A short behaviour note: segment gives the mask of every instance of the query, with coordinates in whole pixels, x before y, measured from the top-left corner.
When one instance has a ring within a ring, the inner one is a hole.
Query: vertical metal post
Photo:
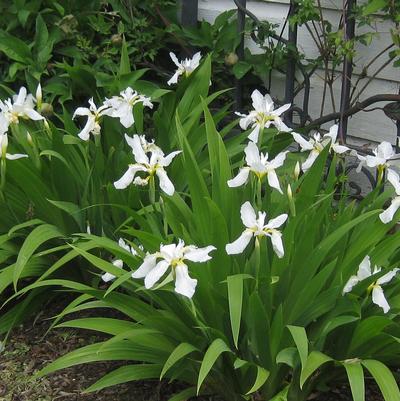
[[[188,27],[192,26],[196,26],[198,21],[198,0],[181,0],[180,3],[180,21],[182,25]]]
[[[293,103],[294,99],[295,77],[296,67],[297,45],[297,24],[289,24],[288,40],[287,44],[288,48],[288,57],[286,71],[285,94],[285,103]],[[290,0],[290,7],[288,15],[288,19],[296,13],[296,4],[295,0]],[[293,121],[293,112],[288,112],[285,118],[285,122],[291,124]]]
[[[396,144],[395,143],[396,149],[396,153],[399,153],[400,151],[400,119],[397,119],[396,122],[397,131]],[[400,93],[400,86],[399,88],[399,95]]]
[[[353,67],[353,60],[351,54],[345,57],[343,64],[340,108],[339,137],[342,143],[345,143],[347,134],[348,118],[344,116],[344,112],[350,107],[350,98],[351,82]],[[344,39],[348,41],[353,39],[355,35],[355,19],[351,14],[356,4],[356,0],[344,0],[343,9]]]
[[[241,40],[237,50],[238,59],[240,61],[244,60],[244,41],[245,37],[244,33],[245,27],[245,12],[238,7],[237,31],[240,36]],[[242,110],[243,93],[242,88],[242,84],[240,79],[235,79],[235,103],[237,112]],[[238,0],[237,2],[244,8],[246,8],[246,0]]]

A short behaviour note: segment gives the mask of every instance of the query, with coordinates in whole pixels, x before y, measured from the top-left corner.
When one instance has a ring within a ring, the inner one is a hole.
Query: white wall
[[[348,134],[354,137],[376,142],[387,140],[394,144],[396,140],[396,125],[380,110],[369,112],[359,112],[349,120]],[[379,34],[369,47],[358,45],[355,62],[353,83],[365,64],[391,43],[390,30],[391,25],[387,22],[378,23],[376,28]],[[261,20],[266,20],[280,25],[278,32],[286,18],[288,10],[288,0],[271,0],[267,1],[247,1],[247,8]],[[382,71],[377,76],[359,98],[363,100],[378,93],[387,93],[398,94],[400,87],[400,68],[394,68],[391,64]],[[231,0],[199,0],[199,18],[212,22],[220,12],[231,9],[236,9],[235,3]],[[317,72],[311,79],[311,91],[309,111],[312,118],[319,118],[323,88],[323,74]],[[342,12],[342,0],[321,0],[324,18],[329,20],[334,26],[338,25]],[[308,59],[318,57],[318,50],[308,32],[304,27],[300,27],[298,34],[298,46]],[[273,96],[283,100],[284,84],[285,76],[276,72],[271,90]],[[339,72],[334,84],[334,92],[336,107],[338,107],[340,101],[341,75]],[[376,69],[388,58],[386,54],[374,63],[367,72],[367,77],[373,75]],[[249,37],[246,41],[246,46],[254,53],[261,52]],[[324,112],[326,114],[332,111],[332,105],[328,98]],[[298,105],[302,105],[302,98],[301,94],[294,100]],[[370,107],[381,107],[386,103],[377,103]],[[364,28],[356,28],[356,33],[361,33]],[[359,89],[365,83],[367,78],[362,80]],[[283,32],[285,37],[288,32]]]

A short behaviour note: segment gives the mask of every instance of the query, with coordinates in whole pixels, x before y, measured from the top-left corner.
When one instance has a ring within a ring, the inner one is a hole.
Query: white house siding
[[[349,120],[348,132],[358,143],[357,138],[361,138],[363,142],[368,141],[377,142],[387,140],[395,144],[396,138],[396,125],[384,115],[382,110],[358,113]],[[371,46],[367,47],[362,45],[358,46],[354,72],[353,83],[362,69],[364,65],[382,50],[391,43],[390,30],[391,25],[387,21],[377,24],[378,37],[373,40]],[[361,96],[360,101],[380,93],[387,93],[398,94],[400,87],[400,69],[390,65],[378,74]],[[270,1],[247,1],[247,8],[262,20],[267,20],[282,26],[288,11],[288,0],[272,0]],[[223,11],[237,8],[232,0],[199,0],[199,19],[213,22],[218,14]],[[309,111],[312,118],[317,118],[320,114],[323,86],[323,74],[317,72],[311,79],[311,88]],[[324,18],[328,19],[333,25],[337,27],[342,11],[342,0],[322,0]],[[305,54],[307,58],[313,58],[318,55],[318,51],[305,27],[300,27],[298,34],[298,46]],[[273,96],[282,99],[284,91],[284,78],[283,74],[275,73],[271,90]],[[338,73],[334,86],[335,102],[337,108],[340,101],[341,79],[342,74]],[[380,58],[367,72],[368,77],[373,75],[375,71],[387,58]],[[246,45],[252,52],[256,53],[261,51],[250,39],[246,39]],[[332,111],[332,106],[328,95],[324,115]],[[302,105],[302,93],[294,100],[298,105]],[[370,107],[381,107],[386,103],[377,103]],[[358,33],[367,28],[356,28]],[[365,80],[364,78],[358,88],[362,87]]]

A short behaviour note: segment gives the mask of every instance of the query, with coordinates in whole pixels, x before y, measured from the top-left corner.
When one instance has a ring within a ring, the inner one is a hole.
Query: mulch
[[[98,333],[82,330],[61,329],[53,330],[45,335],[51,323],[49,319],[57,313],[52,306],[45,314],[30,320],[14,330],[8,341],[6,348],[0,355],[0,401],[167,401],[172,395],[185,387],[174,383],[151,381],[132,382],[105,389],[95,393],[83,394],[83,390],[107,373],[123,365],[123,362],[109,362],[80,365],[59,371],[40,379],[34,377],[35,373],[50,362],[63,355],[75,349],[101,340]],[[348,387],[334,388],[329,392],[311,394],[310,400],[317,401],[351,401],[352,397]],[[376,385],[367,385],[366,394],[366,401],[384,401]],[[205,397],[196,399],[196,401],[217,401],[216,398]],[[58,310],[62,309],[63,305],[58,305]]]

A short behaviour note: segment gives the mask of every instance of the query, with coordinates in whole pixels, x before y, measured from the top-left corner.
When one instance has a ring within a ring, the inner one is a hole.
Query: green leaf
[[[63,138],[63,143],[67,145],[71,145],[82,144],[82,140],[78,137],[77,137],[70,135],[64,135]],[[49,152],[48,150],[47,152]]]
[[[88,261],[96,267],[108,273],[110,273],[118,277],[124,274],[126,272],[123,270],[118,268],[111,263],[88,252],[73,245],[70,246],[76,251],[76,252],[80,254]]]
[[[292,326],[290,325],[286,327],[289,329],[289,330],[292,336],[298,350],[301,362],[302,368],[303,369],[305,368],[308,354],[308,341],[306,332],[304,327],[296,326]]]
[[[209,228],[207,211],[204,205],[205,198],[209,198],[208,190],[195,156],[188,141],[179,118],[178,114],[176,114],[176,122],[178,137],[183,154],[182,155],[183,166],[190,192],[194,216],[203,236],[205,241],[207,238],[208,227]]]
[[[238,342],[240,327],[242,309],[243,295],[243,275],[239,275],[229,276],[227,278],[228,294],[229,308],[231,327],[234,343],[236,348],[238,348]]]
[[[193,352],[198,351],[197,348],[192,345],[188,343],[181,343],[175,348],[168,358],[164,365],[160,375],[160,380],[161,380],[168,370],[180,360],[188,355]]]
[[[131,72],[130,63],[127,45],[125,38],[124,36],[123,38],[121,52],[120,66],[119,73],[120,75],[127,74]]]
[[[244,75],[252,69],[252,65],[244,61],[239,61],[233,66],[232,70],[235,76],[235,78],[240,79],[244,77]]]
[[[360,361],[354,360],[356,361],[344,361],[343,366],[345,367],[349,382],[352,394],[353,401],[365,401],[365,395],[364,374],[363,369]]]
[[[44,223],[42,220],[38,219],[32,219],[14,226],[9,230],[8,235],[9,236],[11,237],[14,233],[22,229],[36,225]]]
[[[93,71],[89,66],[66,66],[66,70],[71,78],[72,88],[74,94],[77,93],[87,96],[91,96],[95,95],[97,90],[96,86],[96,82]]]
[[[208,94],[210,85],[209,87],[211,76],[211,57],[209,54],[204,60],[201,64],[188,78],[189,87],[184,91],[177,110],[181,118],[186,117],[195,107],[200,101],[201,97],[206,98]],[[183,89],[183,87],[180,87],[179,90]]]
[[[168,401],[186,401],[195,396],[196,396],[196,387],[190,387],[176,394],[170,398],[169,399]]]
[[[400,401],[400,394],[398,386],[394,377],[388,367],[381,362],[377,360],[363,360],[361,365],[365,366],[372,375],[377,383],[385,400],[386,401]]]
[[[47,199],[50,203],[62,210],[64,211],[75,220],[80,230],[84,230],[84,222],[83,218],[82,209],[77,205],[71,202],[61,201],[56,201],[48,199]]]
[[[290,386],[288,384],[287,386],[272,398],[268,401],[287,401],[287,397],[289,389]]]
[[[281,350],[278,354],[276,358],[276,363],[279,364],[283,363],[293,368],[295,367],[296,359],[298,352],[296,347],[289,347]]]
[[[255,392],[265,383],[268,378],[270,374],[270,372],[263,368],[257,365],[257,375],[254,383],[250,390],[245,394],[247,395],[251,394]]]
[[[44,156],[48,156],[50,160],[52,156],[58,159],[70,170],[70,168],[69,164],[65,158],[64,156],[63,156],[59,153],[53,150],[45,150],[40,153],[40,157]],[[62,137],[65,138],[69,136],[67,136]]]
[[[30,258],[40,245],[47,241],[51,239],[62,237],[63,235],[58,228],[52,225],[47,224],[43,224],[33,229],[31,233],[27,236],[19,252],[16,263],[14,273],[13,280],[15,289],[16,289],[18,280],[22,273],[27,263]]]
[[[133,87],[138,90],[140,88],[136,88],[136,84],[139,79],[150,69],[146,68],[143,68],[145,69],[141,69],[122,74],[119,77],[119,85],[118,90],[121,91],[127,88],[128,86]],[[110,75],[110,81],[114,83],[114,77]],[[145,82],[143,81],[138,81],[141,82]],[[154,96],[153,99],[154,101]]]
[[[96,318],[95,317],[91,318],[77,319],[67,321],[59,324],[55,327],[81,328],[79,329],[92,330],[97,331],[112,335],[116,335],[121,332],[126,331],[135,327],[135,323],[119,319],[109,318]]]
[[[16,61],[26,64],[32,63],[32,57],[30,49],[26,43],[16,37],[9,34],[4,31],[0,31],[0,52],[2,52],[9,58]]]
[[[160,370],[160,366],[151,364],[140,364],[134,365],[123,366],[109,373],[104,376],[99,380],[84,391],[84,393],[87,393],[100,390],[108,387],[132,381],[151,379],[154,379],[158,377]]]
[[[38,52],[42,49],[47,46],[49,38],[49,35],[47,27],[41,15],[42,14],[38,14],[36,20],[36,30],[34,39],[36,52],[37,51]]]
[[[207,145],[212,176],[212,199],[216,202],[223,212],[227,220],[231,217],[232,208],[235,206],[235,192],[230,190],[226,183],[231,177],[231,168],[229,158],[225,146],[225,144],[220,134],[217,130],[212,116],[207,106],[206,100],[202,99],[202,103],[205,119],[205,123],[207,138]]]
[[[375,13],[381,9],[387,6],[388,3],[387,0],[371,0],[363,7],[362,11],[362,15],[365,16]]]
[[[129,349],[125,341],[120,341],[122,342],[107,345],[107,347],[103,347],[104,343],[102,342],[86,346],[73,351],[59,358],[55,361],[51,363],[37,373],[38,378],[58,370],[77,365],[86,363],[99,361],[124,360],[139,360],[138,351]],[[159,378],[159,370],[157,374],[154,378]]]
[[[300,388],[302,388],[306,380],[322,365],[333,360],[331,358],[324,354],[318,351],[312,351],[308,356],[304,367],[303,368],[301,372],[300,379]]]
[[[222,353],[227,352],[232,352],[230,349],[222,339],[218,338],[219,339],[214,340],[209,347],[206,352],[202,361],[198,378],[197,389],[197,395],[199,394],[200,388],[203,382],[209,373],[218,358]]]
[[[366,351],[368,350],[368,342],[372,341],[388,326],[392,323],[391,319],[384,316],[370,316],[372,317],[365,318],[358,324],[352,335],[351,344],[350,342],[349,351],[353,353],[356,351],[359,352],[361,347]],[[366,349],[364,348],[366,345]]]

